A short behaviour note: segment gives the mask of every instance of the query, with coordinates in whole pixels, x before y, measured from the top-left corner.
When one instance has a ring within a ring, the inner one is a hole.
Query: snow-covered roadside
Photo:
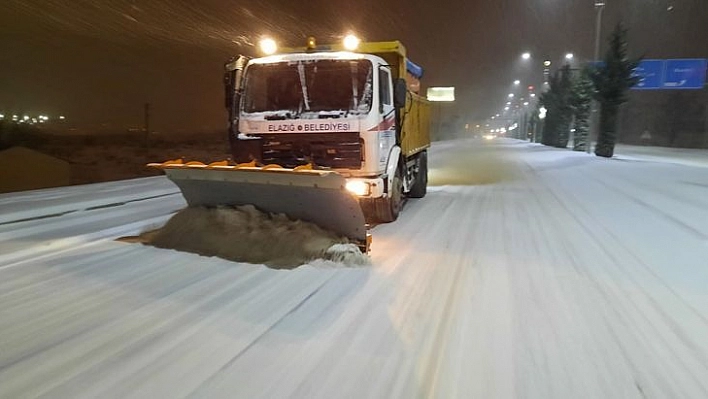
[[[708,149],[692,149],[643,146],[637,146],[618,144],[615,150],[615,158],[623,160],[633,160],[670,163],[698,167],[708,167]]]

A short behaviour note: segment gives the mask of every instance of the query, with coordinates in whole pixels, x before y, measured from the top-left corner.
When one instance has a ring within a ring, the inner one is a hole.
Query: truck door
[[[393,95],[392,90],[391,75],[389,67],[385,66],[379,66],[379,110],[382,115],[382,118],[385,122],[388,118],[393,116],[394,107],[393,102]]]
[[[379,122],[379,152],[380,156],[379,163],[380,167],[385,168],[388,163],[388,158],[391,150],[397,143],[396,131],[395,120],[396,122],[395,108],[393,102],[393,95],[390,68],[386,66],[379,66],[378,73],[378,99],[379,105],[378,110],[380,115]]]

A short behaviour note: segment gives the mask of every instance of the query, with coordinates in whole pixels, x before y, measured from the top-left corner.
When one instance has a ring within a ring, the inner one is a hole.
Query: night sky
[[[253,43],[266,33],[284,44],[300,45],[309,34],[317,37],[319,43],[338,40],[345,32],[354,32],[366,40],[401,40],[408,48],[410,57],[426,69],[425,86],[456,86],[458,100],[453,111],[465,120],[483,119],[500,109],[512,81],[519,77],[523,82],[540,81],[542,59],[559,60],[569,50],[579,59],[589,59],[593,46],[594,17],[593,0],[519,0],[357,1],[289,0],[247,1],[211,0],[188,1],[70,0],[4,0],[0,9],[0,113],[65,114],[72,125],[87,130],[110,130],[142,125],[144,102],[152,103],[154,129],[160,131],[203,131],[225,127],[221,82],[223,62],[231,55],[242,53],[255,55]],[[608,0],[603,29],[606,34],[621,18],[630,30],[631,52],[650,58],[708,58],[708,0]],[[530,65],[522,64],[519,55],[528,50],[535,56]]]

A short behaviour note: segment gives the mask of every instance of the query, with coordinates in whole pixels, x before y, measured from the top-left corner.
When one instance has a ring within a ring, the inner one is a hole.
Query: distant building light
[[[529,102],[524,102],[523,104],[524,106],[528,106],[529,104]]]
[[[63,116],[59,116],[60,121],[61,120],[65,120],[65,116],[61,115]]]
[[[14,115],[13,113],[12,118],[12,120],[16,121],[18,119],[18,115]]]
[[[508,98],[513,98],[514,96],[514,94],[513,93],[509,93],[508,96]]]
[[[520,80],[516,80],[512,83],[514,83],[514,85],[518,85],[522,82]]]
[[[4,114],[0,114],[0,119],[4,119]]]
[[[535,98],[536,96],[536,94],[535,93],[531,93],[530,96],[531,98]]]
[[[26,120],[30,120],[30,117],[26,115],[24,117],[23,115],[23,120],[28,121]]]

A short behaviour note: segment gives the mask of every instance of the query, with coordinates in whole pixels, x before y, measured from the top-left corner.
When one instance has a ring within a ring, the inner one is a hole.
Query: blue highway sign
[[[672,60],[666,60],[665,67],[664,79],[662,88],[667,89],[702,89],[706,81],[706,77],[707,59],[674,59]]]
[[[657,60],[643,60],[634,70],[633,76],[638,76],[641,80],[632,88],[637,89],[659,89],[662,87],[665,63],[664,60]]]

